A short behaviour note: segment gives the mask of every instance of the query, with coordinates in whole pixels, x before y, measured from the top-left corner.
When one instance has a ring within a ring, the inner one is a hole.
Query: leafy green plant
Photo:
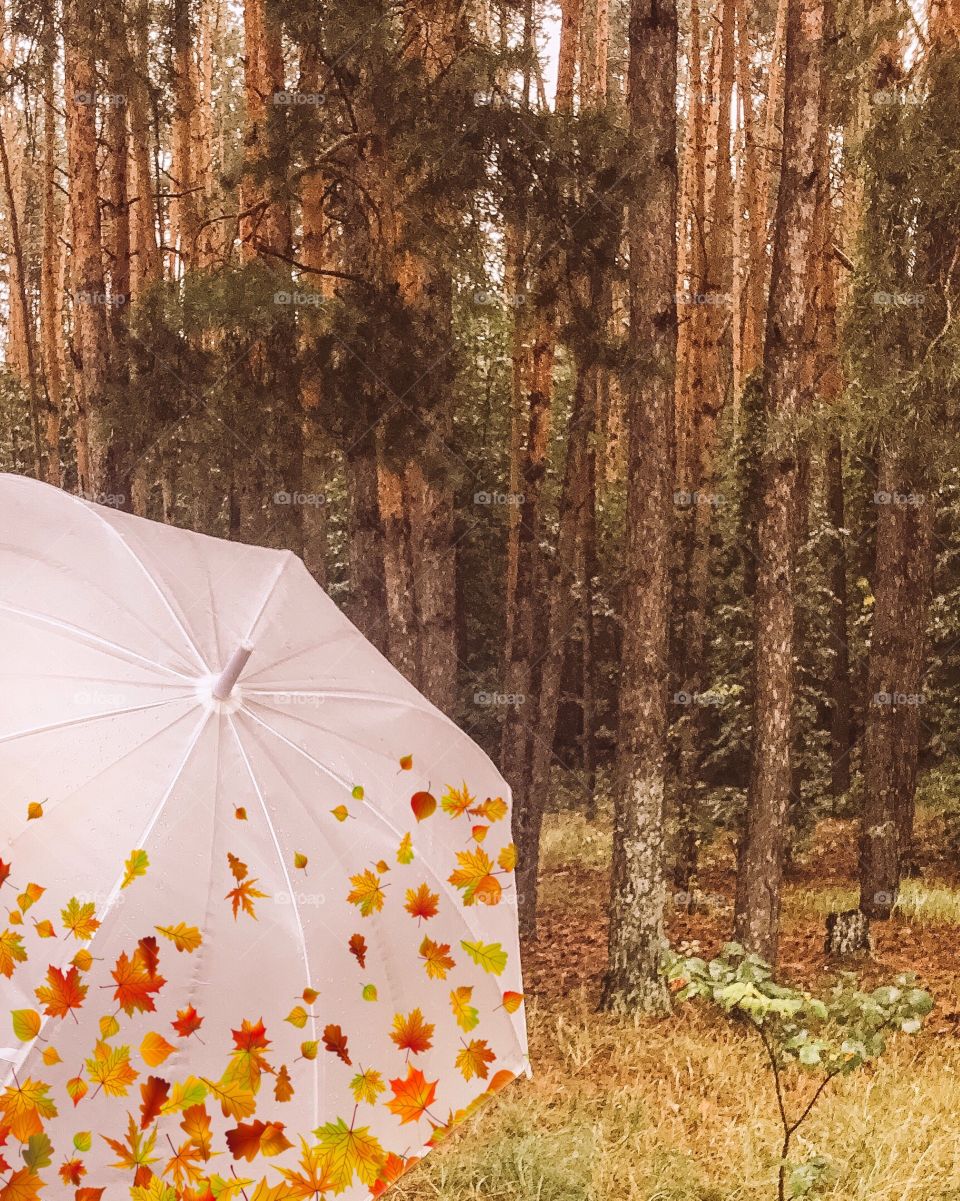
[[[836,1076],[852,1074],[884,1053],[890,1032],[917,1033],[934,1003],[929,993],[914,986],[911,976],[898,976],[892,983],[867,992],[860,990],[853,975],[843,974],[823,998],[774,981],[769,965],[732,942],[713,961],[669,955],[665,974],[680,1001],[699,998],[717,1007],[729,1020],[757,1033],[771,1070],[782,1131],[778,1171],[778,1200],[815,1196],[829,1166],[822,1156],[813,1156],[798,1164],[791,1164],[789,1157],[794,1137]],[[816,1082],[795,1110],[791,1113],[791,1094],[802,1093],[801,1079],[806,1075]]]

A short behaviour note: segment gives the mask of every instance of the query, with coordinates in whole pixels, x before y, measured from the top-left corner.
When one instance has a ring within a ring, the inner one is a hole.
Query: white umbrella
[[[30,1198],[42,1180],[48,1197],[113,1198],[271,1198],[377,1194],[478,1100],[527,1067],[507,786],[482,751],[412,687],[343,616],[294,555],[227,542],[124,515],[19,476],[0,477],[0,1199]]]

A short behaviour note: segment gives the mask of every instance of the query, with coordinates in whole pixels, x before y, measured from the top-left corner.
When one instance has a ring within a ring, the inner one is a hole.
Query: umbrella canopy
[[[42,1180],[56,1198],[271,1198],[376,1195],[490,1093],[527,1067],[508,788],[482,750],[413,688],[345,618],[294,555],[217,540],[106,509],[19,476],[0,475],[0,1196],[31,1199]]]

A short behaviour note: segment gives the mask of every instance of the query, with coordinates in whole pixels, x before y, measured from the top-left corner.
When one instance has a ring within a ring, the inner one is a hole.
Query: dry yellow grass
[[[668,1022],[632,1024],[592,1013],[580,996],[551,1012],[534,1006],[531,1026],[535,1079],[515,1084],[399,1184],[396,1195],[411,1201],[478,1201],[482,1198],[555,1201],[749,1201],[776,1196],[777,1121],[774,1096],[761,1054],[752,1039],[687,1007]],[[826,1201],[960,1201],[960,1046],[954,1040],[900,1037],[873,1072],[835,1083],[803,1132],[796,1155],[823,1154],[831,1161],[831,1172],[822,1194]]]
[[[944,883],[910,878],[901,885],[895,910],[897,915],[909,921],[927,925],[960,925],[960,892]],[[791,916],[824,916],[828,913],[854,908],[858,905],[858,891],[852,888],[799,889],[789,890],[785,900],[785,912]]]
[[[664,1023],[621,1021],[596,1013],[584,993],[576,993],[555,1001],[533,1000],[529,1010],[534,1080],[516,1082],[403,1180],[394,1195],[407,1201],[770,1201],[775,1199],[779,1129],[774,1093],[763,1055],[753,1038],[689,1004]],[[872,1070],[834,1083],[796,1142],[793,1160],[819,1154],[828,1158],[831,1168],[818,1196],[825,1201],[960,1201],[960,1042],[940,1021],[939,1032],[898,1038]],[[564,939],[564,910],[582,917],[569,885],[585,867],[589,877],[607,866],[610,844],[609,822],[591,825],[575,813],[549,819],[544,834],[542,896],[553,928],[542,936]],[[900,911],[919,927],[960,924],[960,891],[910,880],[905,886]],[[785,904],[785,922],[819,927],[824,913],[855,904],[854,893],[843,889],[790,889]],[[941,1013],[960,1006],[960,982],[940,977]],[[570,958],[586,953],[583,947],[570,946]]]

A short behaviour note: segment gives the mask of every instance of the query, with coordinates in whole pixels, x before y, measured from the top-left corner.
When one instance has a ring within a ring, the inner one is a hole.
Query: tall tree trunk
[[[179,251],[179,263],[181,272],[193,265],[196,256],[199,225],[197,202],[198,175],[194,161],[195,153],[199,82],[193,48],[195,37],[189,0],[173,0],[172,23],[172,52],[173,108],[171,127],[171,164],[170,173],[174,194],[171,205],[171,225],[172,241]]]
[[[690,320],[686,392],[679,400],[677,483],[686,506],[684,534],[686,566],[681,602],[685,608],[679,659],[680,687],[692,700],[681,720],[678,792],[680,839],[678,886],[687,892],[696,867],[696,788],[703,744],[703,708],[697,699],[705,684],[712,525],[716,490],[715,451],[717,424],[728,393],[729,370],[726,343],[729,336],[729,302],[732,283],[732,228],[731,115],[735,61],[735,0],[722,0],[720,23],[715,27],[710,81],[711,113],[706,145],[710,150],[704,173],[705,189],[700,217],[704,276]]]
[[[828,615],[832,661],[830,684],[831,714],[831,791],[836,798],[845,794],[850,787],[851,713],[850,655],[849,642],[844,480],[843,475],[843,450],[839,431],[831,430],[825,451],[825,497],[827,516],[831,529],[831,544],[829,548],[829,575],[830,607]]]
[[[10,109],[5,103],[0,122],[0,167],[6,204],[6,214],[12,253],[9,258],[10,307],[8,358],[26,391],[28,399],[34,477],[43,478],[43,453],[38,382],[35,362],[33,318],[27,292],[27,266],[21,235],[21,215],[23,208],[23,154]],[[11,165],[11,146],[17,156]]]
[[[518,693],[534,706],[533,715],[527,714],[513,722],[524,727],[516,737],[527,765],[527,774],[520,776],[523,790],[519,804],[515,788],[514,834],[518,852],[517,884],[522,936],[533,938],[536,934],[540,834],[549,784],[566,646],[578,614],[578,546],[584,529],[589,498],[588,494],[590,442],[595,425],[594,398],[588,383],[588,373],[577,366],[562,489],[555,568],[548,592],[545,646],[540,646],[530,661],[537,666],[532,693]],[[538,633],[536,619],[531,615],[529,628]]]
[[[319,499],[307,507],[303,515],[305,563],[322,587],[327,584],[327,498],[329,449],[321,432],[323,397],[323,381],[320,372],[310,370],[309,363],[301,380],[301,404],[303,411],[304,487],[309,496]],[[302,229],[300,258],[309,287],[327,300],[332,296],[331,278],[321,274],[330,262],[324,201],[328,178],[319,170],[313,170],[304,179],[301,190],[301,217]],[[311,43],[301,50],[299,89],[306,94],[318,94],[320,89],[320,61],[316,45]]]
[[[521,914],[528,934],[535,934],[536,884],[539,856],[539,822],[532,813],[533,741],[541,735],[529,713],[538,705],[543,630],[545,625],[544,572],[541,552],[543,487],[548,466],[558,315],[556,297],[559,272],[558,253],[553,245],[540,246],[544,231],[534,215],[515,230],[517,260],[541,250],[531,277],[524,280],[525,296],[533,303],[514,308],[514,405],[517,442],[516,490],[522,497],[508,547],[507,617],[503,677],[506,695],[524,698],[520,705],[508,707],[501,730],[500,766],[514,793],[515,835],[519,856]],[[582,0],[564,0],[561,10],[561,28],[555,108],[557,113],[568,117],[573,110],[575,76],[580,53],[582,13]]]
[[[241,534],[252,541],[267,541],[303,555],[303,506],[297,499],[303,492],[303,432],[296,353],[297,331],[292,305],[279,306],[270,330],[251,347],[246,360],[252,389],[263,409],[264,436],[259,447],[246,448],[252,456],[239,490]],[[277,287],[292,288],[289,264],[292,254],[293,230],[289,199],[286,194],[286,145],[274,97],[286,89],[281,34],[277,15],[265,0],[244,0],[244,22],[246,123],[245,128],[245,173],[241,190],[244,215],[240,221],[241,251],[246,262],[258,261],[275,275]],[[289,496],[288,503],[277,503],[277,494]]]
[[[810,278],[816,206],[821,182],[817,151],[820,122],[825,118],[822,100],[824,0],[787,0],[783,154],[773,241],[773,255],[764,365],[765,433],[760,472],[759,563],[755,600],[754,735],[745,832],[741,841],[735,912],[735,936],[743,945],[772,962],[777,958],[781,891],[790,792],[794,705],[795,570],[798,530],[796,515],[800,500],[801,420],[809,398],[805,386],[810,349],[805,343],[809,335]]]
[[[706,272],[704,239],[706,182],[705,111],[701,56],[702,52],[699,0],[690,0],[690,39],[688,53],[688,105],[684,140],[679,208],[678,265],[676,291],[678,297],[697,296],[702,292]],[[678,446],[685,441],[694,326],[699,317],[696,305],[682,305],[679,312],[676,385],[676,426]]]
[[[149,12],[147,0],[136,0],[131,12],[127,35],[128,45],[128,76],[130,83],[127,106],[130,135],[130,150],[132,162],[132,194],[130,198],[132,257],[131,293],[134,301],[162,277],[162,264],[157,235],[154,182],[151,167],[151,148],[152,140],[150,116],[148,45],[148,28]]]
[[[387,596],[392,660],[417,664],[412,680],[426,696],[444,712],[452,713],[457,694],[456,557],[450,453],[453,425],[452,373],[448,370],[452,336],[452,278],[439,253],[434,256],[412,242],[402,198],[417,179],[405,177],[406,168],[390,159],[392,147],[386,147],[386,236],[382,238],[387,279],[434,349],[425,373],[433,377],[425,390],[434,392],[433,400],[416,415],[423,435],[417,453],[386,445],[379,464],[387,562]],[[463,49],[466,32],[464,9],[454,0],[434,0],[406,13],[405,57],[426,80],[434,82],[450,71]]]
[[[676,362],[676,310],[672,298],[677,265],[676,212],[677,181],[675,100],[678,42],[675,4],[632,0],[629,23],[628,109],[636,156],[629,209],[630,339],[637,358],[628,370],[628,500],[618,772],[613,851],[608,962],[602,1002],[607,1009],[664,1012],[669,1005],[659,963],[664,946],[663,808],[667,729],[666,694],[669,633],[669,575],[673,474],[673,405]]]
[[[737,158],[734,237],[736,245],[734,274],[733,403],[738,406],[748,376],[758,365],[760,321],[751,303],[759,297],[751,291],[751,280],[765,262],[765,224],[757,218],[760,199],[760,168],[753,94],[753,73],[751,67],[751,48],[746,0],[736,0],[736,74],[740,123],[739,134],[739,153]]]
[[[42,244],[40,288],[40,328],[43,370],[47,403],[45,430],[47,482],[59,488],[62,482],[60,442],[63,402],[63,385],[61,369],[62,313],[59,283],[60,250],[58,239],[63,218],[56,185],[57,143],[57,116],[54,101],[54,70],[56,53],[53,29],[45,30],[43,53],[43,175]]]
[[[775,31],[768,76],[761,144],[762,153],[758,155],[758,178],[755,189],[756,203],[750,214],[750,264],[744,325],[741,369],[744,381],[763,361],[770,265],[768,251],[772,198],[776,197],[784,143],[784,127],[782,118],[784,101],[786,31],[789,12],[789,0],[778,0]]]
[[[536,719],[523,710],[537,705],[542,648],[541,593],[543,585],[540,546],[542,531],[541,501],[548,461],[554,349],[554,323],[552,315],[540,315],[536,323],[527,396],[528,422],[522,463],[521,490],[523,498],[518,529],[516,612],[504,675],[504,692],[520,701],[507,709],[502,730],[500,766],[514,793],[514,839],[518,849],[517,884],[522,929],[526,937],[535,936],[539,838],[542,816],[536,812],[532,786],[535,742],[542,737]]]
[[[878,495],[886,500],[878,505],[873,618],[871,627],[866,724],[863,749],[863,783],[864,801],[860,854],[860,909],[868,918],[886,920],[893,909],[912,836],[913,806],[918,755],[919,718],[926,647],[926,613],[931,570],[934,503],[932,496],[913,492],[911,479],[895,447],[886,444],[881,452]]]
[[[112,423],[106,413],[106,389],[109,367],[105,284],[98,185],[96,98],[98,92],[95,49],[98,27],[96,9],[86,0],[65,0],[63,18],[67,104],[66,110],[72,237],[73,338],[76,367],[74,389],[78,412],[77,441],[82,445],[80,489],[86,495],[103,498],[123,493],[115,451]]]

